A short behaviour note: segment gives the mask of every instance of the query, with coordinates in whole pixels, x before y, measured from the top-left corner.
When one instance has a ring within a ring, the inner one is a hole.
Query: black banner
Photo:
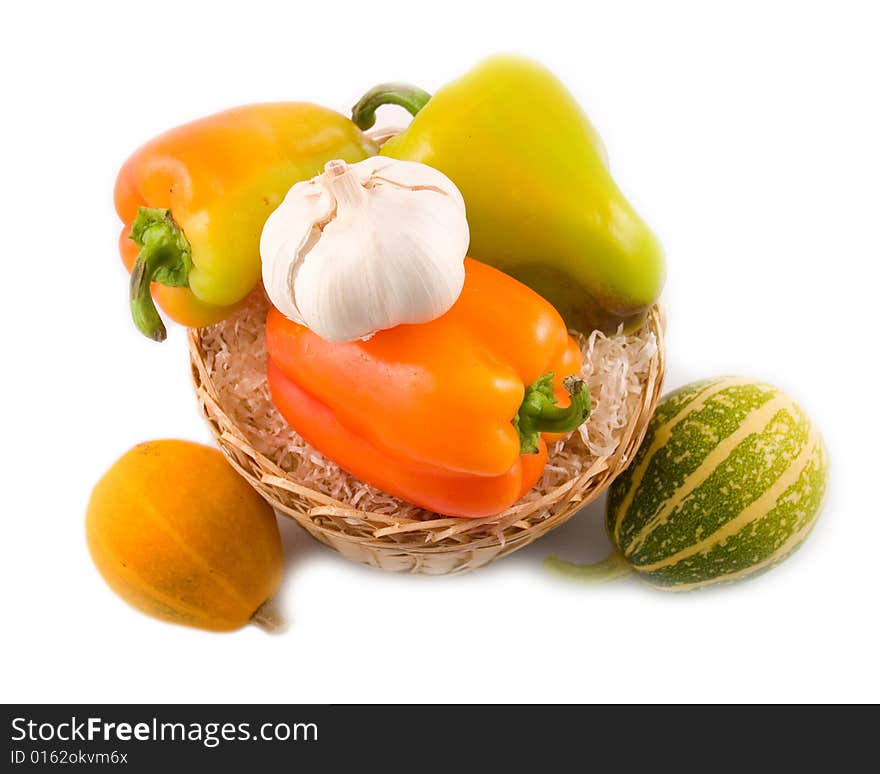
[[[537,772],[611,765],[623,772],[652,766],[679,771],[726,769],[737,764],[751,771],[757,759],[761,770],[789,771],[798,759],[817,767],[825,759],[839,772],[866,761],[860,754],[868,737],[857,732],[859,725],[844,723],[839,708],[779,707],[543,706],[159,705],[96,705],[6,706],[6,748],[1,769],[9,772],[92,768],[130,772],[216,767],[223,771],[268,764],[292,767],[315,764],[330,772],[342,764],[372,771],[416,771],[446,763],[451,770],[468,771],[509,762],[518,771],[530,760]],[[783,744],[784,729],[821,728],[821,733]],[[693,768],[690,764],[714,758],[713,765]]]

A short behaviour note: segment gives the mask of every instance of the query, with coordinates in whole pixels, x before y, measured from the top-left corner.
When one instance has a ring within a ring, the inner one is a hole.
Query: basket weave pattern
[[[536,499],[518,503],[500,514],[479,519],[464,519],[439,516],[429,519],[408,519],[386,514],[360,510],[303,485],[256,449],[223,409],[207,365],[199,329],[189,330],[189,346],[193,381],[199,407],[219,445],[233,466],[277,511],[295,520],[313,537],[352,560],[386,570],[434,574],[456,573],[474,569],[525,546],[569,519],[575,513],[598,496],[625,469],[643,439],[649,420],[661,395],[665,368],[663,339],[664,325],[660,307],[653,307],[645,324],[656,335],[657,347],[643,389],[614,454],[596,458],[587,470]]]

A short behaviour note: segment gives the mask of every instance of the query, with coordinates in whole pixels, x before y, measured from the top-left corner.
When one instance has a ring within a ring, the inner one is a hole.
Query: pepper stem
[[[580,377],[572,375],[563,379],[563,385],[570,396],[570,404],[566,407],[558,407],[553,387],[554,372],[549,372],[527,387],[520,408],[512,421],[520,436],[520,454],[536,453],[541,432],[566,433],[578,428],[589,416],[591,409],[591,399],[588,386]]]
[[[615,579],[632,573],[633,569],[620,552],[615,550],[605,559],[590,565],[580,565],[561,560],[556,557],[547,557],[544,562],[546,568],[560,575],[579,580],[594,582],[603,582]]]
[[[377,86],[366,93],[352,109],[352,120],[360,129],[365,130],[371,128],[375,123],[375,112],[381,105],[394,104],[404,108],[414,117],[425,105],[431,97],[429,93],[418,87],[412,85],[400,83],[385,83]]]
[[[130,237],[139,247],[140,251],[131,272],[130,283],[130,309],[136,327],[146,336],[156,341],[163,341],[166,337],[166,330],[153,301],[150,290],[152,282],[178,287],[187,287],[189,274],[192,267],[191,248],[185,236],[167,209],[141,207],[133,222]]]

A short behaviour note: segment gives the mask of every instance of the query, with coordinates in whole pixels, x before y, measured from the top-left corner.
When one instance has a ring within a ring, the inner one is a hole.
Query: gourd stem
[[[431,98],[430,94],[422,89],[412,85],[400,83],[385,83],[377,86],[366,93],[352,109],[352,120],[360,129],[365,130],[371,128],[375,123],[375,112],[381,105],[394,104],[405,108],[411,115],[415,116]]]
[[[520,454],[537,453],[540,433],[566,433],[578,428],[588,417],[591,410],[591,399],[588,386],[580,377],[572,375],[563,380],[563,384],[570,397],[570,404],[566,407],[558,407],[553,386],[553,372],[549,372],[526,388],[522,403],[513,422],[520,436]]]
[[[141,207],[133,222],[130,237],[141,248],[132,270],[130,280],[130,306],[132,318],[137,328],[146,336],[156,341],[163,341],[166,337],[166,330],[155,306],[151,293],[151,284],[155,282],[176,287],[187,287],[192,266],[190,244],[167,209]]]
[[[287,623],[275,607],[274,600],[268,599],[255,611],[251,618],[251,622],[265,631],[269,633],[280,633],[286,629]]]
[[[562,576],[578,580],[600,583],[612,580],[635,572],[620,551],[615,550],[603,560],[589,565],[580,565],[565,561],[555,557],[547,557],[544,563],[545,567],[553,572]]]

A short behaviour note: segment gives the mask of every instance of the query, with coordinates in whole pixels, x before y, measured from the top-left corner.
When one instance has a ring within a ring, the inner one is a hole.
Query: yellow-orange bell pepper
[[[430,322],[382,330],[365,342],[330,343],[271,308],[267,320],[268,380],[274,403],[293,428],[321,452],[358,478],[396,496],[430,510],[451,516],[478,517],[497,514],[521,498],[539,479],[548,454],[543,434],[570,432],[586,419],[590,410],[589,390],[579,377],[581,353],[554,307],[522,283],[480,262],[466,258],[466,278],[461,296],[446,314]]]
[[[287,102],[243,106],[212,115],[168,131],[144,145],[127,160],[118,174],[114,196],[117,212],[124,223],[119,242],[122,259],[131,273],[131,312],[137,327],[148,337],[162,341],[166,330],[153,304],[151,294],[173,320],[194,328],[219,322],[254,288],[261,276],[259,241],[263,224],[293,184],[318,174],[328,160],[340,158],[353,163],[374,154],[378,147],[347,118],[331,110],[306,103]]]

